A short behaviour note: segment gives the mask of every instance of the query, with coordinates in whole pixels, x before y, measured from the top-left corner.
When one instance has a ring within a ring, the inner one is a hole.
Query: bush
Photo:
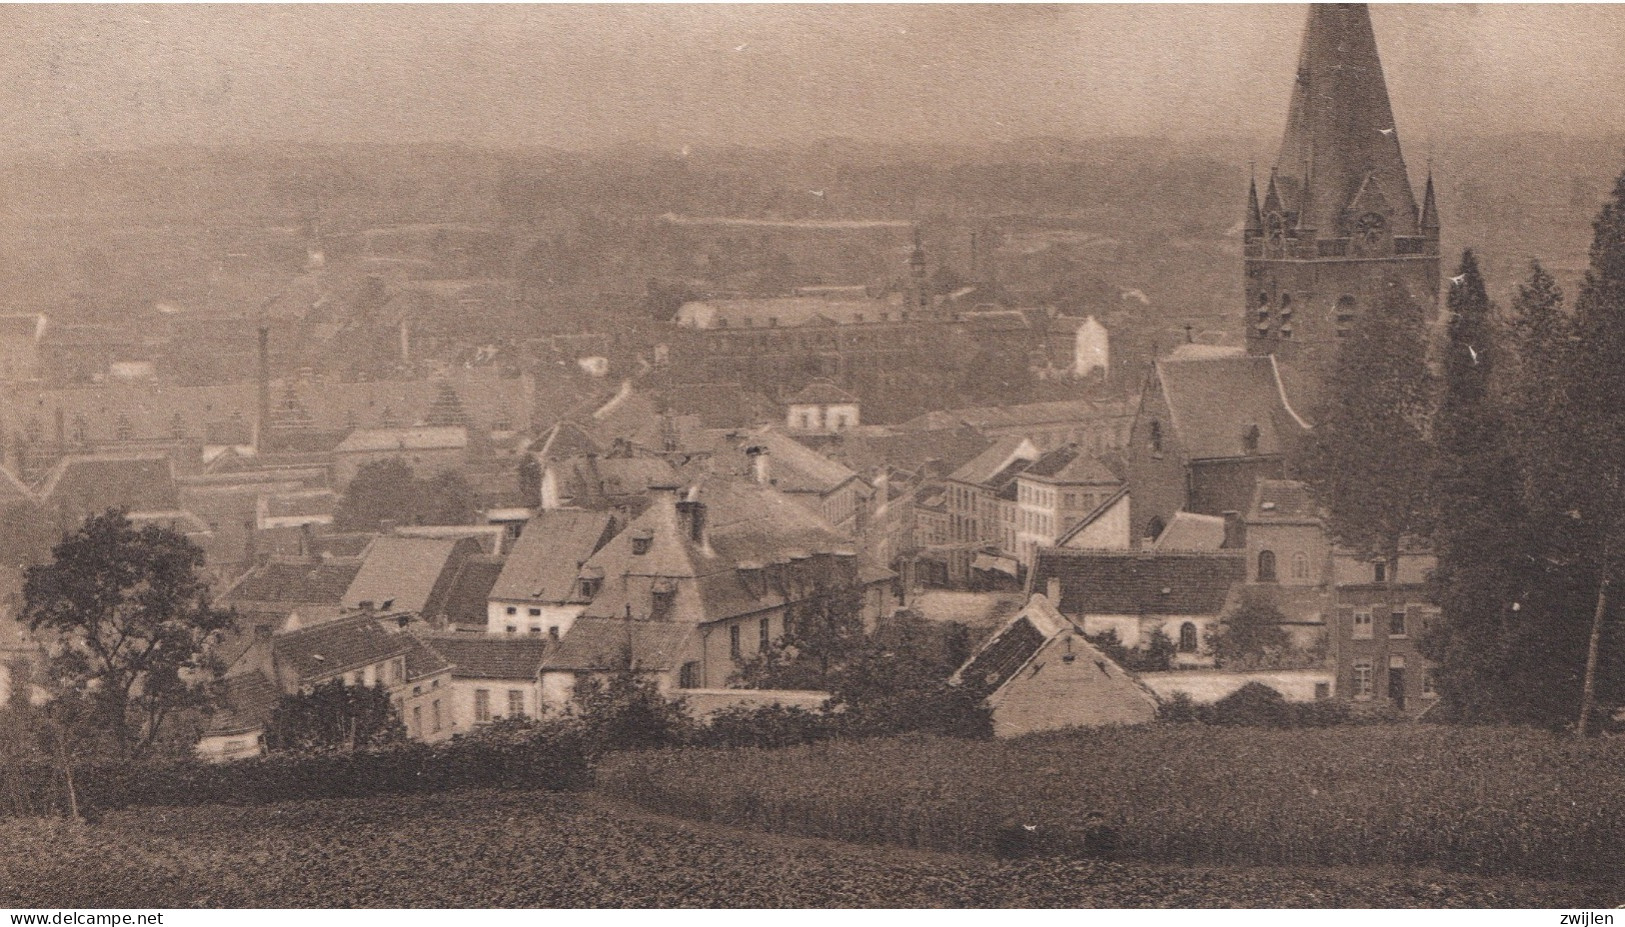
[[[386,794],[441,791],[464,788],[534,788],[561,790],[590,786],[593,772],[584,740],[571,726],[535,724],[529,728],[507,727],[438,744],[411,743],[368,750],[270,754],[261,758],[217,765],[193,759],[177,762],[103,763],[75,765],[75,783],[81,808],[103,811],[142,805],[252,804],[311,799],[368,797]],[[10,806],[0,812],[12,814],[66,813],[66,799],[59,771],[47,765],[31,764],[7,768]]]
[[[1250,682],[1213,704],[1214,723],[1257,726],[1284,726],[1290,715],[1288,704],[1279,692],[1259,682]]]
[[[1177,692],[1159,706],[1157,720],[1170,723],[1197,723],[1214,725],[1258,726],[1284,728],[1321,728],[1352,723],[1402,719],[1397,714],[1391,718],[1367,713],[1355,718],[1347,702],[1339,700],[1320,700],[1300,703],[1288,702],[1277,692],[1261,683],[1251,682],[1214,704],[1197,704],[1186,692]]]

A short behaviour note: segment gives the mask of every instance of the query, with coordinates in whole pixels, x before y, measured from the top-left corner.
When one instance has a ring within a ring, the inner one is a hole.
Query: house
[[[1088,642],[1081,627],[1061,614],[1044,595],[1034,594],[1024,607],[977,649],[952,678],[952,684],[986,690],[995,736],[1006,737],[1066,727],[1145,723],[1155,719],[1159,699],[1139,681]]]
[[[973,407],[925,413],[898,426],[899,431],[925,431],[968,427],[990,438],[1019,437],[1031,440],[1037,450],[1049,450],[1069,444],[1077,445],[1091,454],[1098,455],[1126,448],[1136,409],[1128,399],[1077,399],[997,406]]]
[[[467,556],[457,569],[444,596],[439,599],[437,610],[422,616],[431,627],[477,633],[486,631],[490,595],[506,565],[507,557],[481,553]]]
[[[1388,707],[1413,718],[1437,703],[1431,663],[1420,653],[1419,640],[1440,612],[1429,598],[1429,575],[1436,565],[1436,557],[1424,547],[1410,543],[1393,560],[1370,558],[1342,548],[1333,550],[1334,616],[1329,636],[1336,675],[1335,688],[1337,696],[1351,700],[1358,709]]]
[[[866,529],[874,497],[874,488],[855,471],[775,429],[765,428],[744,432],[735,431],[715,434],[715,449],[707,466],[709,470],[731,475],[742,474],[791,498],[838,530],[856,536]]]
[[[1015,482],[1017,475],[1041,455],[1037,446],[1028,438],[1013,435],[1004,437],[951,473],[946,479],[949,539],[948,579],[952,585],[967,584],[976,554],[984,549],[1005,550],[1015,546],[1014,523]],[[1015,564],[1011,562],[1009,571],[1013,577]]]
[[[463,562],[468,558],[483,553],[479,541],[472,537],[432,538],[382,536],[369,545],[354,579],[340,602],[347,610],[374,607],[384,611],[394,610],[426,616],[444,615],[446,602]]]
[[[1089,551],[1064,549],[1040,549],[1029,581],[1028,590],[1044,590],[1049,602],[1093,636],[1113,630],[1125,647],[1143,647],[1157,630],[1167,635],[1177,648],[1176,662],[1185,665],[1201,665],[1209,661],[1203,654],[1207,631],[1221,620],[1232,586],[1245,580],[1246,561],[1243,552],[1226,550],[1207,552]]]
[[[603,580],[601,565],[586,569],[590,560],[614,535],[613,517],[603,512],[556,510],[541,512],[527,523],[489,592],[483,630],[492,635],[527,635],[561,639],[595,596]]]
[[[1091,512],[1080,519],[1056,540],[1054,547],[1081,550],[1127,550],[1133,547],[1131,525],[1132,502],[1126,486],[1105,499]]]
[[[227,587],[220,597],[220,604],[237,611],[244,632],[260,627],[267,633],[285,626],[290,615],[337,615],[341,610],[345,594],[361,568],[361,560],[353,558],[298,558],[294,559],[272,559],[248,571]]]
[[[625,668],[629,659],[632,669],[651,680],[662,694],[676,697],[681,689],[701,687],[699,627],[692,623],[585,617],[576,621],[558,646],[550,646],[541,664],[539,693],[543,712],[561,712],[570,704],[579,680],[604,677]]]
[[[711,476],[684,492],[675,487],[659,487],[648,510],[588,560],[585,573],[603,582],[582,617],[682,624],[697,627],[702,652],[683,677],[694,688],[725,687],[740,665],[783,634],[786,609],[832,590],[856,588],[861,593],[864,618],[871,623],[891,606],[893,573],[861,562],[851,541],[823,520],[772,487],[752,481]]]
[[[368,464],[388,460],[398,460],[408,465],[418,478],[426,478],[445,472],[464,469],[468,461],[469,432],[466,426],[444,426],[356,428],[332,450],[335,486],[347,486],[360,470]]]
[[[631,456],[609,457],[589,453],[582,455],[547,459],[541,466],[539,497],[541,510],[575,508],[617,513],[627,520],[640,513],[652,486],[670,484],[678,480],[677,472],[667,460],[656,456]]]
[[[857,397],[838,387],[828,379],[815,379],[787,401],[785,430],[797,434],[839,434],[860,426],[860,403]]]
[[[1127,475],[1132,501],[1133,536],[1138,544],[1150,546],[1179,511],[1215,516],[1248,510],[1259,479],[1284,479],[1286,452],[1309,428],[1287,402],[1273,355],[1249,356],[1187,344],[1171,356],[1157,360],[1151,367],[1134,421],[1127,454]]]
[[[453,734],[464,734],[497,720],[541,717],[544,709],[541,699],[541,669],[551,643],[545,639],[525,637],[504,638],[485,635],[436,634],[425,642],[451,663],[451,690],[448,701],[450,725]]]
[[[87,517],[114,508],[136,511],[173,511],[179,508],[179,493],[171,457],[162,453],[109,453],[89,455],[68,455],[58,461],[38,487],[37,498],[60,534],[72,531]]]
[[[284,695],[262,671],[256,669],[222,680],[219,706],[207,716],[195,750],[200,759],[212,762],[225,762],[256,757],[264,754],[266,747],[265,737],[276,703]]]
[[[1017,527],[1014,544],[1004,551],[1015,556],[1029,569],[1038,547],[1055,547],[1057,540],[1122,488],[1122,477],[1105,463],[1076,445],[1068,444],[1045,453],[1015,475]]]

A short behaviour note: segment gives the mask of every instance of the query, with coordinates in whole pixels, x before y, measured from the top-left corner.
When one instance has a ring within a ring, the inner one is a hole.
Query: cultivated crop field
[[[1063,859],[1011,861],[784,837],[663,818],[583,794],[463,790],[452,793],[296,802],[275,805],[122,810],[89,825],[46,820],[0,821],[0,907],[36,908],[267,907],[863,907],[1575,907],[1611,903],[1597,888],[1542,880],[1465,877],[1420,870],[1207,869]]]
[[[612,756],[598,775],[601,790],[672,814],[777,832],[961,852],[993,852],[1001,834],[1031,824],[1060,852],[1076,855],[1087,814],[1097,811],[1115,834],[1116,858],[1204,865],[1436,865],[1455,870],[1619,881],[1625,857],[1625,740],[1576,741],[1534,731],[1397,725],[1285,730],[1176,726],[1061,732],[1002,742],[969,742],[921,736],[862,742],[831,742],[780,750],[689,750]]]

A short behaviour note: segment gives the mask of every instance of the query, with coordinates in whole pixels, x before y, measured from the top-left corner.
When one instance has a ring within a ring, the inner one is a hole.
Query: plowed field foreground
[[[446,794],[303,802],[251,807],[122,810],[90,825],[34,820],[0,822],[0,908],[244,907],[1422,907],[1603,907],[1620,903],[1617,888],[1413,871],[1367,869],[1197,868],[1091,860],[1031,859],[1012,861],[778,836],[660,817],[588,794],[469,791]]]

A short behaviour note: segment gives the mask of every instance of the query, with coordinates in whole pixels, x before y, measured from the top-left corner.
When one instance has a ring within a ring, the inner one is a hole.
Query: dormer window
[[[669,579],[662,578],[656,581],[651,591],[651,601],[650,616],[651,620],[669,620],[676,594],[675,584]]]
[[[1255,424],[1250,424],[1244,430],[1242,437],[1242,445],[1243,453],[1247,455],[1253,455],[1258,453],[1260,436],[1260,428]]]
[[[600,587],[600,579],[596,577],[581,577],[578,581],[578,597],[586,600],[590,600],[596,596]]]
[[[634,534],[631,539],[631,547],[633,555],[641,556],[649,553],[652,545],[652,535],[646,531],[641,531]]]

